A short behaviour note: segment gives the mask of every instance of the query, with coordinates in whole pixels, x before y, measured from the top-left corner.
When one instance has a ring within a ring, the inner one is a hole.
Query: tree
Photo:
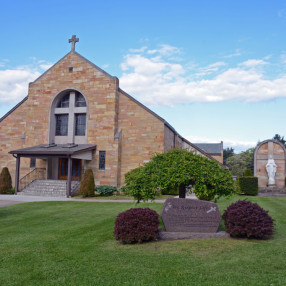
[[[283,138],[285,137],[278,134],[274,134],[276,135],[272,138],[275,140],[279,141],[280,142],[286,147],[286,140]]]
[[[239,154],[235,154],[227,159],[226,164],[230,166],[232,169],[231,171],[233,176],[243,176],[243,175],[246,170],[246,169],[250,169],[252,172],[253,174],[254,166],[254,149],[256,148],[251,148]]]
[[[86,197],[90,196],[94,196],[95,188],[94,177],[92,169],[86,169],[83,175],[81,182],[80,189],[79,191],[82,196]]]
[[[229,171],[222,168],[222,167],[218,162],[199,155],[197,155],[192,152],[182,149],[174,149],[162,154],[156,154],[148,163],[127,173],[125,177],[126,189],[138,202],[149,199],[153,200],[158,189],[165,192],[169,190],[175,190],[180,188],[180,197],[184,197],[187,186],[191,185],[195,187],[194,193],[200,198],[207,200],[216,199],[222,196],[228,196],[232,194],[234,189],[232,177]]]
[[[223,149],[223,163],[225,164],[228,158],[234,155],[234,150],[231,146],[231,148],[227,147],[226,149]]]
[[[0,177],[0,194],[5,194],[10,192],[12,188],[12,181],[10,173],[8,168],[6,167],[4,167],[1,172]]]

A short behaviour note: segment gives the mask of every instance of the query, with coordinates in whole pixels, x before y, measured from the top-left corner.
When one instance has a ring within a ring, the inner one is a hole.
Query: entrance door
[[[62,180],[67,180],[68,176],[68,159],[60,158],[59,161],[59,179]],[[81,172],[81,167],[82,169],[81,162],[83,162],[79,159],[72,159],[72,180],[80,180]]]

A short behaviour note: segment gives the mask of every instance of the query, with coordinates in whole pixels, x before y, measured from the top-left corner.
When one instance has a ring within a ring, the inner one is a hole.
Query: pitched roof
[[[215,154],[221,154],[222,148],[222,144],[224,143],[220,142],[222,143],[194,143],[194,145],[195,145],[206,152],[206,153],[214,155]]]

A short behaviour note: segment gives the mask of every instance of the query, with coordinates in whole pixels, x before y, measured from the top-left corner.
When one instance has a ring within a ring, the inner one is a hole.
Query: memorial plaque
[[[161,215],[165,228],[167,232],[183,232],[206,233],[213,233],[217,232],[220,222],[221,218],[217,204],[211,202],[198,200],[175,198],[168,198],[165,202],[162,211]]]

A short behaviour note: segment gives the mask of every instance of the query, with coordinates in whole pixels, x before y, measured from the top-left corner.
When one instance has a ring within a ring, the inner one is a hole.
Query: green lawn
[[[0,208],[0,285],[142,285],[277,285],[286,285],[286,198],[264,197],[254,197],[249,200],[256,202],[269,211],[270,215],[276,220],[276,233],[272,239],[265,241],[238,239],[222,239],[188,240],[149,243],[138,245],[121,245],[113,239],[113,225],[117,214],[135,205],[131,203],[49,202],[29,203]],[[221,212],[232,202],[239,198],[234,196],[231,200],[222,200],[218,202]],[[163,204],[139,204],[140,207],[150,207],[160,212]]]

